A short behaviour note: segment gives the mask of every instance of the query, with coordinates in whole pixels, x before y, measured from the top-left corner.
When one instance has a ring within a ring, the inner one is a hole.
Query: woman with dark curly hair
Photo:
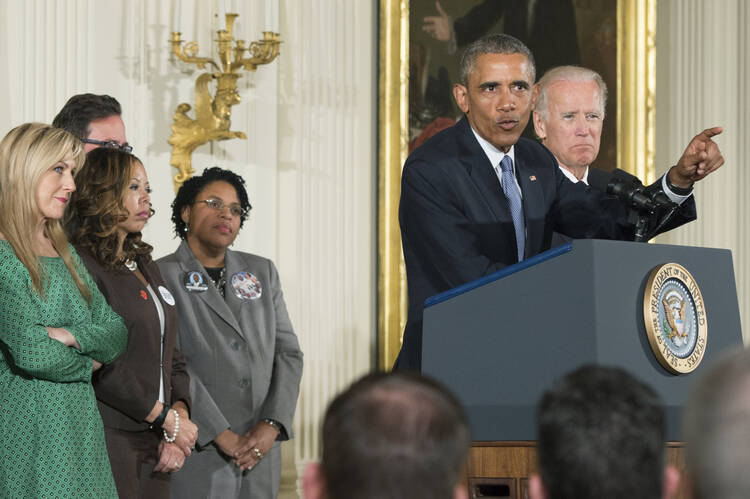
[[[129,332],[127,350],[117,361],[105,366],[94,375],[93,384],[104,424],[107,446],[117,489],[121,497],[169,497],[171,472],[179,471],[196,440],[197,429],[190,419],[189,380],[183,357],[177,347],[177,315],[174,298],[151,257],[152,247],[141,239],[141,231],[152,214],[148,179],[144,167],[135,156],[116,149],[99,148],[90,152],[76,179],[79,188],[71,197],[65,219],[68,235],[107,301],[124,320]]]
[[[242,178],[233,172],[214,167],[188,180],[182,185],[172,206],[172,216],[176,234],[183,240],[176,252],[158,261],[164,277],[177,298],[180,344],[189,368],[194,419],[200,430],[195,452],[173,483],[172,497],[270,498],[278,496],[281,467],[280,441],[290,438],[302,370],[302,355],[287,312],[277,270],[271,261],[259,256],[227,249],[235,240],[251,208]]]

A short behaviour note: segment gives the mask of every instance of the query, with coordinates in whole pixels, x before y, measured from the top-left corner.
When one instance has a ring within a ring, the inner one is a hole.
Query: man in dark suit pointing
[[[426,298],[518,262],[548,249],[553,230],[574,238],[630,239],[634,232],[622,208],[612,203],[602,203],[602,195],[581,183],[575,184],[564,178],[553,155],[537,142],[520,138],[537,98],[533,55],[523,43],[510,35],[488,35],[469,46],[462,57],[459,83],[453,87],[454,98],[465,116],[454,126],[434,136],[410,155],[404,166],[399,214],[408,285],[409,310],[402,348],[394,368],[421,369],[422,323],[423,304]],[[684,155],[659,184],[685,193],[691,190],[693,182],[719,166],[707,159],[704,148]],[[682,223],[695,218],[695,202],[690,195],[680,208]]]

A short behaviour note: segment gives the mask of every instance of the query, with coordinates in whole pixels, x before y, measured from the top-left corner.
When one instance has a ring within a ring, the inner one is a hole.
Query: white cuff
[[[662,176],[662,188],[664,192],[671,201],[677,204],[681,204],[693,194],[692,191],[686,195],[680,195],[675,193],[668,187],[667,178],[667,174]]]

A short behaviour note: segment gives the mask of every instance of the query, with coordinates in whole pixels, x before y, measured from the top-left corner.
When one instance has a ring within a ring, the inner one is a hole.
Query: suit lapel
[[[526,236],[525,253],[524,258],[529,252],[529,248],[535,248],[540,247],[543,234],[539,229],[537,225],[530,223],[530,220],[541,218],[537,212],[539,208],[544,206],[542,189],[540,183],[536,180],[537,176],[534,168],[527,164],[517,148],[515,152],[516,168],[519,184],[523,195],[522,199],[524,210],[524,220],[526,228]]]
[[[206,291],[196,293],[202,301],[220,317],[224,321],[234,329],[244,339],[237,317],[233,311],[215,288],[209,281],[208,288]],[[184,275],[191,271],[199,271],[207,278],[209,278],[204,268],[197,259],[190,249],[186,241],[183,240],[176,253]],[[227,268],[226,273],[227,285],[224,293],[233,293],[230,282],[231,276],[229,268]]]
[[[509,204],[503,192],[495,171],[488,158],[477,141],[471,129],[468,119],[464,116],[457,126],[460,127],[459,143],[462,150],[459,156],[460,160],[478,191],[482,196],[494,219],[498,221],[507,221],[510,215]]]

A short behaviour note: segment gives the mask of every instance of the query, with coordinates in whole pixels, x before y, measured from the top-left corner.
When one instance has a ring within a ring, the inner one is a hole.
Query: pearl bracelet
[[[163,428],[163,435],[166,442],[171,443],[175,441],[178,435],[179,429],[179,414],[175,409],[170,410],[174,413],[175,418],[175,422],[173,436],[170,438],[166,430]]]

